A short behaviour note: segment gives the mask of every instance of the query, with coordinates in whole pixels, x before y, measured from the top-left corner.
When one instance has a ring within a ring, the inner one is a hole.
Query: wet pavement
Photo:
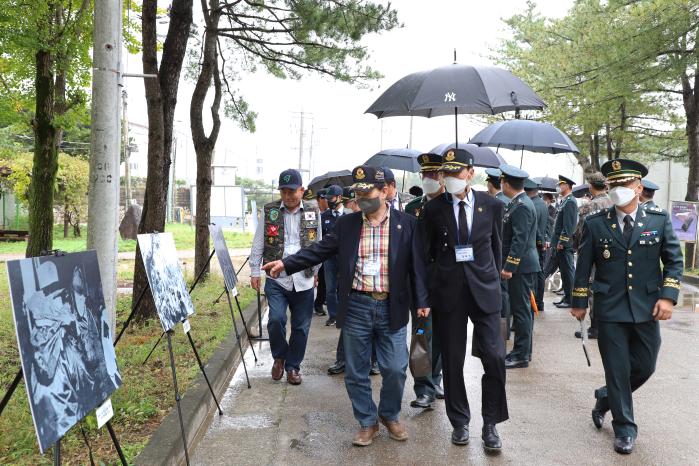
[[[241,365],[222,400],[223,416],[215,415],[205,435],[193,453],[192,463],[202,465],[425,464],[637,465],[676,465],[699,464],[699,402],[699,371],[694,367],[699,358],[699,313],[694,311],[699,299],[699,289],[683,285],[681,301],[670,321],[661,323],[663,342],[655,375],[633,396],[639,435],[634,454],[623,457],[612,450],[613,433],[609,414],[601,431],[595,429],[589,416],[594,403],[593,390],[603,383],[602,366],[595,340],[588,343],[592,366],[587,367],[580,343],[572,334],[579,327],[566,310],[559,310],[550,304],[557,297],[547,294],[546,309],[535,321],[534,359],[529,368],[508,371],[507,388],[510,420],[497,426],[503,441],[503,451],[497,456],[486,455],[481,444],[480,391],[481,363],[468,355],[464,370],[472,413],[470,445],[459,447],[450,444],[451,429],[441,400],[436,401],[434,410],[426,411],[410,408],[409,403],[414,397],[412,378],[408,374],[401,415],[410,433],[410,439],[403,443],[390,440],[384,427],[372,446],[361,448],[351,446],[351,441],[357,425],[353,417],[342,376],[327,376],[326,369],[333,362],[339,329],[324,326],[325,317],[314,317],[306,357],[302,367],[303,384],[298,386],[272,381],[270,375],[272,360],[267,343],[257,343],[258,364],[254,363],[251,351],[247,351],[246,357],[252,388],[247,388]],[[381,377],[372,378],[376,400]]]

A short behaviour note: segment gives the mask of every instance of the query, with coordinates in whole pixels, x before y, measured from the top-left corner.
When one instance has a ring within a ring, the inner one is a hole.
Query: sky
[[[487,2],[467,0],[393,0],[392,4],[404,26],[389,32],[367,36],[363,41],[370,51],[369,64],[383,74],[383,78],[363,89],[308,73],[299,81],[277,79],[263,72],[243,76],[238,86],[251,108],[258,113],[256,132],[251,134],[239,129],[235,122],[225,119],[217,145],[214,164],[237,165],[239,175],[271,181],[285,168],[299,168],[300,114],[304,112],[304,128],[302,164],[305,179],[333,170],[352,169],[382,149],[410,146],[421,151],[427,151],[441,143],[454,141],[454,117],[412,118],[412,142],[409,117],[378,118],[364,112],[385,89],[407,74],[450,64],[456,48],[458,63],[491,66],[491,50],[509,33],[502,19],[526,9],[526,0],[496,0]],[[194,83],[185,81],[180,84],[175,120],[178,152],[176,176],[193,184],[196,176],[195,155],[189,134],[189,106]],[[559,172],[579,181],[583,174],[572,156],[525,153],[523,167],[532,176],[556,176]],[[131,77],[127,83],[130,122],[140,125],[147,125],[143,84]],[[538,0],[537,5],[546,16],[563,17],[573,0]],[[466,114],[459,117],[459,139],[466,140],[485,126]],[[132,55],[125,60],[125,70],[132,73],[142,72],[140,56]],[[521,153],[500,150],[509,163],[519,166]],[[141,157],[146,156],[144,148],[139,151]]]

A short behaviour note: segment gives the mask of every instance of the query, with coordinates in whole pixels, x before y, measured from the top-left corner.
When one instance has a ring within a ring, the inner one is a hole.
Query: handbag
[[[430,348],[428,341],[427,334],[424,327],[426,318],[418,318],[418,325],[411,338],[409,362],[409,367],[414,379],[430,376],[432,372]]]

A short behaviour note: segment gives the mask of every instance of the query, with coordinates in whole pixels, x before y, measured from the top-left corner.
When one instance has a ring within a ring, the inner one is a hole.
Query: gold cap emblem
[[[613,170],[617,171],[621,169],[621,163],[617,160],[616,160],[612,162],[612,166]]]
[[[429,161],[429,156],[426,154],[422,156],[422,159],[423,163],[428,163]]]
[[[358,168],[355,174],[355,176],[357,180],[361,180],[365,178],[365,174],[363,169],[362,168]]]
[[[455,159],[455,155],[453,150],[450,150],[444,157],[446,161],[452,161]]]

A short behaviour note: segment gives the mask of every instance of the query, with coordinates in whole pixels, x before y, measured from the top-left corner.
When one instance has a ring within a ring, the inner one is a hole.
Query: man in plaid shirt
[[[384,172],[380,167],[360,166],[353,170],[354,189],[361,212],[344,215],[338,219],[334,231],[313,245],[281,260],[267,264],[262,268],[274,277],[285,271],[288,275],[307,268],[337,254],[338,262],[338,297],[337,326],[342,328],[346,361],[345,383],[355,416],[360,425],[352,444],[359,446],[370,445],[379,432],[379,420],[388,430],[390,438],[404,442],[409,436],[399,417],[408,363],[407,334],[411,288],[418,316],[429,316],[423,247],[415,218],[389,207]],[[375,346],[382,379],[380,401],[378,409],[373,400],[369,372],[372,342]]]

